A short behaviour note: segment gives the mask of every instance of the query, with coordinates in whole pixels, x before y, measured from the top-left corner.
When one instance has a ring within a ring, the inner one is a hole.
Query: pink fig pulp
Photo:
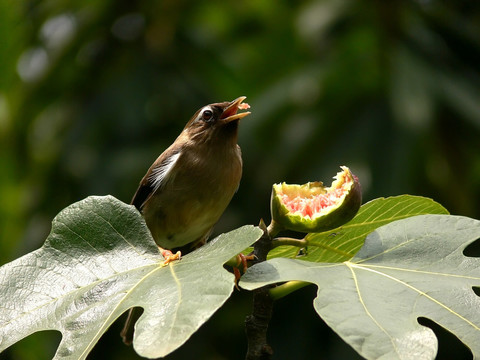
[[[325,187],[322,182],[312,182],[302,185],[291,185],[284,183],[273,185],[271,203],[271,209],[273,220],[287,229],[302,232],[320,232],[329,230],[342,225],[352,219],[357,212],[361,204],[362,198],[361,187],[357,177],[352,173],[348,167],[342,166],[342,171],[336,175],[330,187]]]

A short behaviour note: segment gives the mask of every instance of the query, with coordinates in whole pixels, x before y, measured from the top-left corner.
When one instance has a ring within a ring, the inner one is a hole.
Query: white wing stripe
[[[170,173],[181,154],[180,151],[169,158],[156,168],[152,169],[152,172],[149,177],[149,181],[152,181],[155,192],[166,181]]]

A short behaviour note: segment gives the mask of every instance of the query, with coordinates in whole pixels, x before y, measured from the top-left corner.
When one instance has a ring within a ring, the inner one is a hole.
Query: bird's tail
[[[143,309],[139,307],[136,307],[129,310],[128,316],[126,321],[124,327],[121,332],[120,335],[122,337],[123,341],[126,345],[131,345],[133,341],[134,330],[134,326],[136,322],[143,312]]]

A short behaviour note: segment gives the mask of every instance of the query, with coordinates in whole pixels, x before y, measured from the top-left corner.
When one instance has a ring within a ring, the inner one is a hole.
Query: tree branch
[[[272,313],[273,301],[269,293],[271,286],[266,286],[253,291],[253,305],[252,314],[246,317],[245,323],[248,346],[246,360],[267,360],[272,358],[273,352],[272,348],[267,344],[267,332]],[[255,263],[265,261],[268,253],[272,247],[272,236],[267,229],[262,219],[259,227],[265,232],[262,236],[254,245],[254,254],[256,257]],[[273,226],[269,226],[269,230],[273,230]],[[276,230],[271,232],[278,232]]]

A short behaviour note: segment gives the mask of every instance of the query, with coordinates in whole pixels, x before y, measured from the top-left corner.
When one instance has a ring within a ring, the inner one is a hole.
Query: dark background
[[[0,263],[5,263],[41,246],[49,231],[52,218],[63,208],[90,195],[111,194],[128,203],[142,175],[157,156],[174,140],[192,114],[205,104],[247,96],[253,114],[241,122],[239,142],[244,154],[244,174],[239,191],[216,228],[216,234],[247,224],[257,224],[262,217],[268,221],[271,183],[285,181],[292,183],[321,180],[329,183],[341,164],[349,166],[359,177],[364,189],[364,200],[407,193],[431,197],[446,206],[452,213],[480,218],[480,1],[403,0],[245,1],[184,1],[70,0],[18,1],[0,0]],[[316,289],[312,286],[278,302],[269,334],[278,359],[337,359],[357,356],[316,316],[311,304]],[[246,349],[243,322],[250,309],[250,293],[236,292],[231,300],[181,348],[167,359],[243,359]],[[52,358],[60,335],[47,332],[30,337],[8,350],[0,358],[24,360]],[[132,349],[123,346],[118,335],[122,324],[118,322],[101,340],[89,359],[138,359]],[[441,339],[439,359],[470,357],[455,338],[447,334]]]

